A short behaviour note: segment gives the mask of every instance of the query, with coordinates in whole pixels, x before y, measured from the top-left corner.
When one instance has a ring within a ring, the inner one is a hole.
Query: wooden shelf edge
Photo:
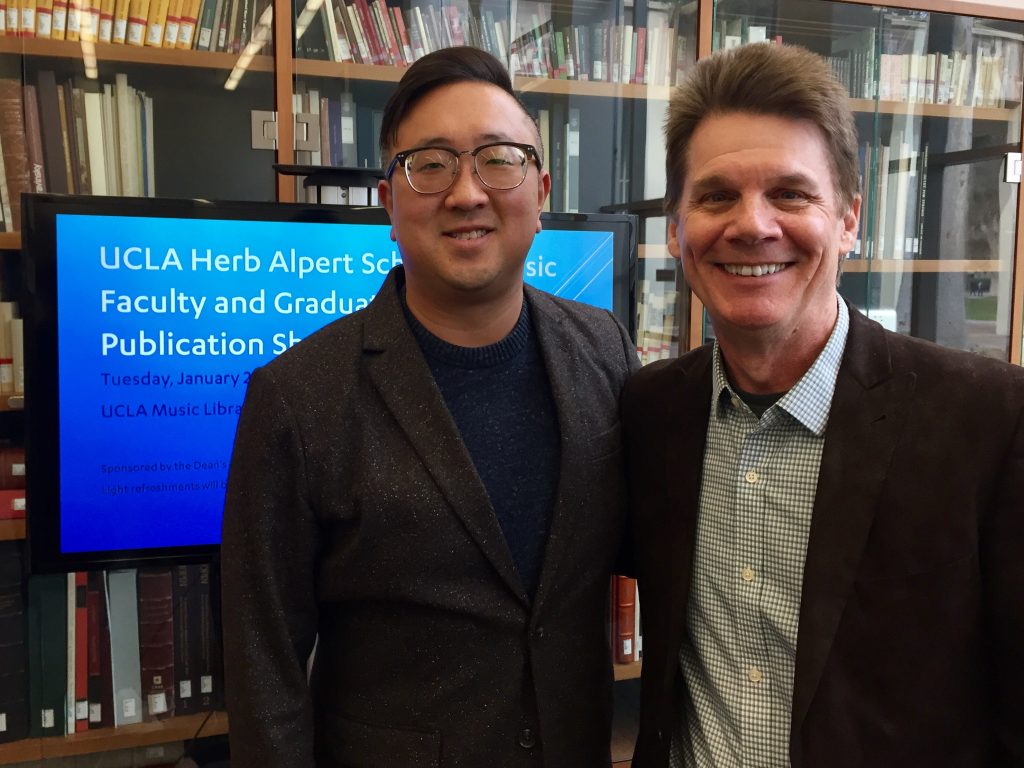
[[[613,666],[614,680],[617,681],[636,679],[640,677],[642,666],[642,662],[630,662],[632,663],[614,664]]]
[[[42,759],[80,755],[141,746],[148,746],[192,739],[208,714],[209,719],[199,734],[200,738],[228,733],[227,713],[215,710],[212,714],[206,712],[114,728],[97,729],[63,737],[35,738],[0,745],[0,765]]]
[[[855,112],[873,113],[877,110],[881,114],[902,114],[938,117],[973,119],[1009,122],[1014,119],[1017,109],[1013,108],[981,107],[897,101],[875,101],[871,99],[850,98],[851,109]]]
[[[23,762],[38,761],[42,760],[41,739],[27,739],[8,743],[0,744],[0,765],[5,765]]]
[[[25,519],[14,519],[12,520],[0,520],[0,541],[21,540],[26,538],[26,523]]]
[[[191,50],[167,49],[97,42],[92,44],[98,61],[179,66],[198,68],[228,70],[233,69],[239,58],[238,54]],[[0,37],[0,53],[50,57],[66,59],[80,59],[83,55],[83,43],[79,41],[52,40],[32,38],[14,38]],[[274,68],[273,58],[268,55],[256,55],[247,68],[252,71],[273,72]]]
[[[21,236],[20,232],[15,231],[13,232],[4,232],[0,233],[0,250],[20,250],[21,246]]]
[[[895,259],[845,259],[842,264],[843,271],[851,273],[865,273],[869,272],[882,273],[910,272],[921,273],[957,273],[980,272],[999,272],[1010,269],[1010,265],[999,260],[909,259],[905,260]]]

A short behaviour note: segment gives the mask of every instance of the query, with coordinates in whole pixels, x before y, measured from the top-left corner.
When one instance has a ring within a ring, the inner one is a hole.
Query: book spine
[[[35,37],[42,39],[50,39],[52,34],[53,0],[37,0],[35,16]]]
[[[35,19],[36,5],[36,0],[19,0],[18,6],[20,13],[19,26],[18,24],[19,36],[28,38],[35,37],[35,29],[36,23]]]
[[[635,633],[635,613],[636,579],[616,575],[615,579],[615,659],[616,663],[628,663],[635,660],[635,649],[634,645]]]
[[[64,574],[32,575],[28,581],[28,649],[29,671],[29,734],[32,738],[64,734],[64,705],[66,678],[62,671],[65,657],[65,637],[67,632],[66,579]]]
[[[151,0],[128,0],[127,29],[125,42],[130,45],[143,46],[146,39],[146,30]],[[154,3],[160,0],[153,0]]]
[[[28,649],[26,643],[26,610],[23,598],[22,583],[24,576],[22,541],[0,541],[0,743],[16,741],[27,737],[29,730],[29,702]]]
[[[101,728],[103,718],[102,705],[102,690],[103,684],[101,646],[101,613],[104,609],[101,572],[89,572],[86,595],[87,627],[87,666],[88,728]]]
[[[10,322],[12,345],[12,360],[14,380],[14,395],[20,395],[25,393],[25,369],[23,323],[23,319],[15,317]]]
[[[136,571],[129,569],[109,571],[106,575],[106,593],[110,625],[112,684],[114,695],[114,721],[116,726],[140,722],[142,718],[142,708],[140,703],[141,677],[139,654],[139,630],[137,598]]]
[[[20,229],[21,215],[21,193],[31,191],[30,170],[25,145],[26,139],[23,106],[23,88],[20,78],[0,78],[0,144],[3,152],[11,211],[11,218],[15,229]]]
[[[157,47],[161,47],[163,41],[164,29],[167,19],[169,4],[169,0],[150,0],[147,17],[144,42],[146,46]]]
[[[98,33],[98,41],[103,42],[110,43],[113,39],[114,16],[116,5],[115,0],[101,0]]]
[[[174,712],[174,617],[173,578],[170,568],[144,569],[138,572],[139,647],[142,685],[142,696],[145,703],[144,719],[170,717]]]
[[[194,584],[197,565],[178,565],[173,567],[174,676],[175,680],[174,701],[174,711],[176,715],[192,714],[198,710],[198,682],[195,678],[194,662],[196,651],[195,645],[198,638],[198,624],[189,609],[192,588]]]
[[[170,0],[168,6],[163,38],[161,46],[165,48],[173,48],[177,47],[183,4],[183,0]]]

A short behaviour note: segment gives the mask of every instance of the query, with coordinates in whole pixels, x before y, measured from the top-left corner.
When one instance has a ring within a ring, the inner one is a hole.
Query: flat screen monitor
[[[366,306],[399,258],[384,209],[241,202],[36,195],[27,197],[22,262],[26,368],[26,447],[29,542],[33,570],[38,572],[176,562],[207,558],[217,551],[227,474],[235,429],[250,372],[322,326]],[[623,215],[546,214],[525,265],[527,283],[559,295],[612,310],[631,331],[634,327],[635,218]]]

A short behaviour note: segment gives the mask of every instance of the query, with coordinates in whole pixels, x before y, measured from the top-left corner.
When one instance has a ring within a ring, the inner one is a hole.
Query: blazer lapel
[[[792,718],[791,745],[801,744],[800,730],[816,690],[853,585],[891,459],[904,422],[905,408],[916,384],[914,373],[893,376],[887,339],[882,328],[851,308],[849,335],[832,402],[820,470],[804,572],[798,635]],[[793,766],[800,766],[795,752]]]
[[[488,496],[428,366],[404,316],[398,291],[397,268],[389,276],[375,299],[366,310],[364,325],[364,356],[370,380],[455,513],[462,521],[468,533],[490,561],[499,575],[524,604],[528,601]]]
[[[666,514],[670,546],[669,575],[670,648],[678,650],[686,632],[686,615],[692,577],[707,431],[710,417],[712,386],[712,348],[710,344],[683,360],[673,370],[673,375],[666,383],[670,389],[661,395],[661,401],[666,403],[664,457],[665,486],[668,490],[668,507]],[[674,669],[679,663],[676,655],[669,661]]]
[[[543,600],[554,581],[553,575],[560,560],[568,549],[573,536],[572,525],[575,518],[570,509],[586,500],[588,489],[582,484],[582,474],[577,471],[577,465],[588,435],[592,434],[590,415],[572,383],[580,381],[578,351],[576,345],[567,343],[561,328],[563,319],[559,309],[542,294],[527,287],[532,323],[538,338],[557,414],[560,434],[560,464],[556,496],[534,602],[535,609]]]

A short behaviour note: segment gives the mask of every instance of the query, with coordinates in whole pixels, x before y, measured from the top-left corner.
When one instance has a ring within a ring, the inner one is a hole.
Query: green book
[[[67,589],[65,573],[31,576],[28,583],[29,627],[29,735],[39,737],[65,734],[65,704],[67,673]]]

